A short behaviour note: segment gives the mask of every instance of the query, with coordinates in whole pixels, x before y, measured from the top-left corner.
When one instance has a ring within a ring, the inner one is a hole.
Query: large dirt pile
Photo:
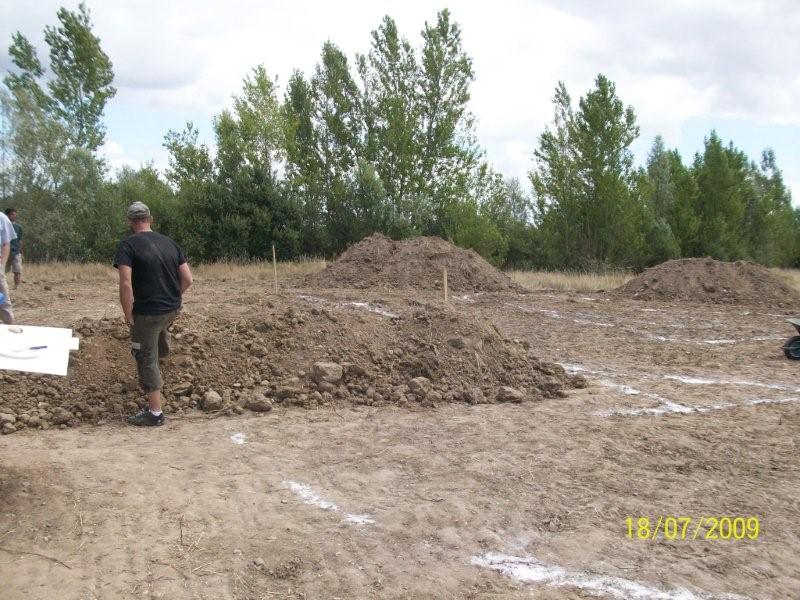
[[[496,292],[505,291],[524,292],[524,289],[490,264],[474,251],[460,248],[438,237],[418,237],[395,242],[382,234],[373,234],[350,247],[335,261],[322,271],[308,276],[303,283],[314,288],[352,288],[359,289],[376,288],[438,290],[442,288],[442,268],[447,267],[449,289],[455,292]]]
[[[708,303],[757,305],[787,308],[800,306],[800,294],[763,266],[746,261],[724,262],[707,259],[684,259],[668,261],[649,269],[612,292],[615,296],[644,300],[681,301]]]
[[[243,305],[238,314],[231,316],[231,307],[221,305],[206,314],[182,313],[173,326],[171,355],[163,362],[166,408],[173,417],[196,408],[216,414],[269,411],[276,403],[314,408],[344,402],[373,405],[386,404],[432,406],[444,402],[476,403],[533,400],[563,396],[565,387],[582,385],[582,380],[569,377],[560,366],[539,361],[524,344],[502,338],[494,327],[463,316],[451,307],[442,304],[426,305],[410,300],[400,306],[384,307],[367,303],[340,302],[305,296],[298,298],[276,297]],[[119,319],[77,322],[75,328],[82,338],[80,351],[73,353],[67,378],[0,372],[0,425],[8,433],[24,428],[45,428],[114,419],[130,413],[143,405],[129,348],[128,329]]]

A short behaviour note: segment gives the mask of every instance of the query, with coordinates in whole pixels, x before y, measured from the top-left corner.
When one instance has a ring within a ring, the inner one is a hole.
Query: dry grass
[[[24,268],[24,276],[27,281],[70,282],[101,282],[117,280],[116,270],[111,266],[98,263],[81,263],[50,262],[46,263],[25,263]],[[272,262],[221,262],[196,265],[192,267],[193,273],[197,280],[238,280],[271,281],[273,277]],[[325,260],[310,259],[276,263],[279,280],[312,273],[325,268],[326,264]]]
[[[562,291],[592,292],[615,289],[633,277],[632,273],[622,271],[601,274],[574,272],[511,271],[507,273],[514,281],[531,290],[541,290],[546,289]],[[26,263],[24,267],[26,281],[69,282],[101,282],[116,281],[117,275],[112,266],[96,263],[80,263],[50,262],[46,263]],[[193,270],[196,279],[200,281],[235,280],[271,282],[273,277],[271,261],[257,262],[222,262],[194,265]],[[327,261],[319,259],[304,259],[277,263],[279,281],[316,272],[325,268]],[[772,272],[800,291],[800,270],[773,268]]]
[[[634,275],[624,271],[604,273],[605,274],[573,272],[516,271],[511,271],[507,274],[516,282],[530,290],[541,290],[545,289],[563,291],[594,292],[604,290],[610,290],[621,286]]]
[[[31,282],[41,280],[51,282],[65,282],[69,281],[82,282],[99,282],[117,279],[116,271],[112,266],[99,263],[83,263],[61,262],[34,263],[28,262],[23,265],[23,276],[26,281]]]
[[[788,285],[800,291],[800,270],[796,269],[782,268],[772,268],[771,271],[783,279]]]
[[[613,289],[622,285],[632,278],[635,274],[623,271],[601,274],[568,272],[512,271],[507,274],[517,282],[527,288],[533,290],[549,289],[563,291],[573,291],[588,292]],[[770,270],[784,280],[787,284],[800,291],[800,269],[772,268]]]
[[[221,262],[202,264],[193,267],[193,272],[196,279],[201,280],[232,280],[273,281],[273,267],[271,261],[247,262]],[[299,259],[299,260],[277,263],[277,273],[279,281],[285,279],[313,273],[324,269],[327,264],[325,260],[315,259]]]

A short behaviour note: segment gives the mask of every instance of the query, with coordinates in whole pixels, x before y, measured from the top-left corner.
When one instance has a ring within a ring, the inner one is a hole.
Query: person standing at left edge
[[[11,222],[5,214],[0,211],[0,295],[2,295],[2,299],[0,299],[0,321],[7,325],[14,325],[14,318],[5,275],[5,265],[10,255],[11,244],[16,238],[16,233]]]
[[[22,280],[22,263],[23,235],[22,228],[17,221],[17,212],[15,208],[11,207],[5,210],[5,214],[11,222],[18,239],[11,241],[10,252],[10,263],[11,269],[14,275],[14,288],[17,289]]]
[[[127,210],[128,223],[133,233],[119,244],[113,265],[119,272],[119,297],[126,322],[131,326],[131,351],[136,361],[140,386],[147,396],[148,406],[127,419],[128,423],[139,426],[153,426],[162,425],[164,421],[161,392],[163,384],[158,361],[168,353],[167,330],[177,315],[182,303],[182,295],[192,284],[192,274],[183,251],[172,239],[151,230],[152,218],[149,208],[141,202],[135,202]]]

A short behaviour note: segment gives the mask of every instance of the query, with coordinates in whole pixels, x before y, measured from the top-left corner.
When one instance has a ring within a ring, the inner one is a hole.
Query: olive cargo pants
[[[164,358],[168,352],[167,335],[167,329],[177,316],[178,310],[164,314],[156,315],[134,315],[134,323],[131,329],[131,352],[136,360],[140,385],[145,394],[162,389],[163,383],[158,362],[159,358]]]

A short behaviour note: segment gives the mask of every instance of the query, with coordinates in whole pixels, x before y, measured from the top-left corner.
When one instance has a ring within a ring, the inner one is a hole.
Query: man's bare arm
[[[0,249],[0,264],[4,266],[5,265],[10,254],[10,242],[8,242],[4,244],[3,243]]]
[[[180,283],[181,290],[181,294],[185,293],[192,284],[193,280],[192,274],[188,263],[184,263],[179,266],[178,272]]]
[[[119,292],[120,302],[124,315],[125,319],[128,323],[133,324],[133,313],[132,315],[133,303],[132,274],[132,268],[129,266],[121,265],[118,267],[119,275]]]

